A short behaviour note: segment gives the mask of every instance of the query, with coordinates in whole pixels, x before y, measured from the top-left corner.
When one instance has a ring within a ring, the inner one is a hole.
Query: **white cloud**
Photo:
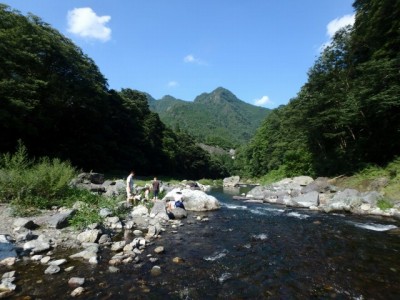
[[[176,81],[171,81],[169,82],[168,82],[167,86],[171,88],[179,86],[179,83]]]
[[[195,55],[190,54],[186,56],[185,56],[183,60],[186,63],[192,63],[200,65],[207,65],[207,63],[203,61],[202,60],[195,57],[193,56]]]
[[[272,104],[272,102],[269,98],[268,96],[262,96],[261,98],[257,99],[254,100],[254,105],[259,106],[263,106],[268,104]]]
[[[328,38],[333,38],[334,34],[340,29],[348,25],[353,25],[355,20],[355,14],[351,14],[353,15],[346,15],[340,18],[337,18],[329,22],[327,26],[327,35],[330,37]]]
[[[103,42],[106,42],[111,39],[111,29],[105,25],[111,20],[111,16],[98,16],[92,9],[88,7],[82,8],[76,8],[68,12],[67,18],[68,22],[68,32],[69,32],[84,38],[93,39],[99,40]]]

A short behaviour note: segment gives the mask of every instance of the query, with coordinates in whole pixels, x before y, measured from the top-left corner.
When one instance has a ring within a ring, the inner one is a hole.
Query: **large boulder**
[[[310,208],[308,207],[314,206],[318,206],[319,204],[319,194],[317,191],[313,191],[308,193],[300,195],[292,199],[292,201],[297,205],[295,206]]]
[[[233,177],[224,178],[223,181],[223,186],[226,187],[234,187],[238,185],[240,181],[240,177],[238,176],[231,176]]]
[[[186,210],[191,211],[204,211],[215,210],[220,208],[220,204],[218,200],[214,197],[210,195],[208,195],[204,192],[199,190],[184,189],[180,190],[178,189],[174,189],[167,193],[163,199],[164,200],[174,200],[178,191],[182,193],[182,199]]]

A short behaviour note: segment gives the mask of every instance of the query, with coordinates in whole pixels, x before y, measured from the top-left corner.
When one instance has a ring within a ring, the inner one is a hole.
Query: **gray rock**
[[[73,287],[82,286],[84,284],[85,280],[85,278],[77,277],[73,277],[69,279],[68,284],[69,285]]]
[[[97,229],[93,229],[95,230],[87,230],[78,234],[77,238],[81,243],[90,242],[88,243],[93,243],[97,242],[98,239],[101,234],[101,230]]]
[[[108,208],[101,208],[99,214],[102,217],[107,217],[112,216],[112,211]]]
[[[171,199],[175,199],[177,192],[181,192],[183,197],[182,199],[186,210],[191,211],[204,211],[215,210],[220,208],[220,204],[218,200],[214,197],[210,195],[208,195],[204,192],[199,190],[185,189],[180,190],[178,189],[174,189],[166,194],[163,200]]]
[[[152,215],[154,215],[154,217],[163,220],[169,220],[169,218],[166,212],[165,206],[166,204],[166,202],[162,200],[159,200],[155,201],[150,213]]]
[[[33,220],[25,218],[19,218],[15,220],[13,224],[14,227],[22,227],[24,228],[33,230],[37,228],[38,226]]]
[[[187,218],[187,211],[185,209],[181,208],[175,208],[171,210],[171,212],[174,217],[174,219],[180,219]]]
[[[305,207],[318,206],[319,204],[319,194],[317,191],[313,191],[306,194],[301,195],[292,199],[293,202],[297,204],[297,206],[301,207]]]
[[[61,270],[59,266],[54,265],[50,265],[45,271],[44,273],[47,274],[55,274],[59,272],[61,271],[59,270]]]
[[[226,187],[234,187],[238,185],[240,181],[240,177],[238,176],[231,176],[233,177],[224,178],[223,181],[223,186]]]
[[[70,209],[52,216],[47,219],[47,222],[46,222],[49,227],[52,228],[60,229],[68,226],[68,223],[69,221],[76,212],[74,209]]]
[[[26,242],[23,246],[23,249],[26,250],[31,250],[32,253],[38,253],[49,250],[51,247],[49,243],[41,240],[39,239],[35,240],[34,240]]]

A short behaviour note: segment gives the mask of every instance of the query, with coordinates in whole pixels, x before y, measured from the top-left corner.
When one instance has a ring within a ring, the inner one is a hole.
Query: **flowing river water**
[[[33,299],[68,299],[72,289],[67,283],[69,277],[84,277],[86,292],[79,298],[86,299],[400,299],[400,235],[397,228],[400,224],[392,219],[376,217],[360,217],[342,214],[327,214],[266,204],[247,203],[232,199],[232,194],[216,188],[210,193],[218,198],[223,207],[217,211],[198,213],[189,212],[189,216],[179,228],[167,227],[162,237],[146,248],[147,253],[160,259],[153,264],[148,257],[144,256],[141,264],[118,265],[119,273],[109,273],[108,260],[111,254],[103,250],[101,264],[93,266],[79,261],[70,275],[64,272],[53,275],[43,275],[44,266],[28,263],[19,268],[17,285],[22,287],[15,295],[15,299],[28,295]],[[152,276],[150,270],[155,265],[160,265],[162,272],[159,276]],[[153,251],[159,244],[165,247],[165,253],[156,256]],[[208,217],[208,221],[198,221],[195,216]],[[184,260],[180,264],[172,261],[176,256]]]

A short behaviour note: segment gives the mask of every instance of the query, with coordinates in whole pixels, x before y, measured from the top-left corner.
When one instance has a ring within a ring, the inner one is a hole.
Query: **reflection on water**
[[[400,236],[387,230],[400,226],[394,220],[343,215],[332,215],[305,210],[298,210],[272,205],[242,202],[232,199],[232,194],[221,189],[211,191],[223,204],[219,211],[190,214],[179,229],[167,227],[164,236],[145,250],[154,257],[154,247],[164,246],[165,252],[156,263],[163,270],[160,276],[152,277],[149,272],[154,265],[145,254],[138,265],[131,264],[119,266],[120,273],[109,273],[107,262],[110,254],[106,251],[102,252],[103,262],[97,266],[77,265],[73,274],[60,273],[46,278],[41,282],[26,276],[26,281],[18,295],[33,295],[39,298],[63,298],[72,291],[66,283],[70,277],[86,277],[84,299],[289,299],[400,299]],[[209,217],[209,222],[196,221],[199,214]],[[44,267],[40,266],[28,271],[43,274]],[[182,263],[173,263],[175,257],[181,257]]]

